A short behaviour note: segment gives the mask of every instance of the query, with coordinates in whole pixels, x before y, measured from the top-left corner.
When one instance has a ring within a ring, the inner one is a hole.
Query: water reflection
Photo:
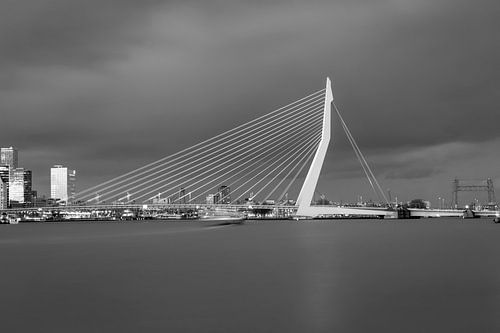
[[[500,252],[499,227],[490,221],[477,220],[470,222],[440,219],[431,221],[286,221],[248,222],[241,226],[204,226],[199,224],[178,222],[160,223],[58,224],[9,226],[0,233],[0,273],[2,326],[5,330],[67,332],[110,331],[133,332],[141,331],[226,332],[357,332],[374,331],[393,332],[492,331],[500,322],[497,312],[500,296],[500,267],[497,256]]]

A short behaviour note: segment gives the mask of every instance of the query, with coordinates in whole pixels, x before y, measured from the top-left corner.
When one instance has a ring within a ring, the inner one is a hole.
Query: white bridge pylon
[[[331,136],[331,109],[334,99],[331,84],[331,80],[327,77],[323,114],[323,124],[320,142],[317,149],[302,187],[297,200],[297,216],[310,217],[337,215],[353,215],[374,216],[397,217],[397,212],[383,209],[356,207],[323,206],[311,205],[311,204],[321,171],[327,152]],[[369,176],[364,166],[365,173]],[[345,123],[343,128],[346,130]],[[359,159],[358,151],[356,153]],[[371,184],[373,182],[369,179]]]

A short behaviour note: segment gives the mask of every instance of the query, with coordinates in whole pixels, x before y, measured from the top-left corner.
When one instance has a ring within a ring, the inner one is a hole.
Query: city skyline
[[[200,2],[159,5],[155,2],[126,3],[119,9],[104,1],[79,4],[54,3],[53,11],[27,11],[25,3],[10,3],[0,16],[12,37],[2,37],[8,51],[0,57],[0,64],[4,73],[0,80],[2,118],[10,123],[0,131],[0,146],[16,146],[22,153],[22,165],[33,171],[34,188],[49,196],[48,170],[56,162],[79,169],[79,188],[83,189],[180,150],[268,112],[322,86],[325,75],[331,75],[336,102],[383,187],[405,201],[419,196],[435,202],[438,198],[451,198],[453,178],[492,178],[496,184],[500,184],[499,158],[495,152],[500,142],[497,126],[500,120],[496,95],[500,80],[496,69],[500,58],[496,41],[498,3],[484,0],[476,3],[445,1],[438,3],[380,1],[376,3],[339,1],[333,3],[321,1],[253,5],[244,1],[233,2],[219,11]],[[335,148],[329,150],[318,189],[332,200],[354,200],[358,196],[375,199],[345,138],[339,136],[338,126],[334,131]]]

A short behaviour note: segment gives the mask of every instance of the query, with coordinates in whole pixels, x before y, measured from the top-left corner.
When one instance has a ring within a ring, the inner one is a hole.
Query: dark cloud
[[[404,170],[394,168],[385,176],[390,179],[405,179],[409,180],[416,179],[428,178],[435,175],[440,173],[440,171],[436,170],[432,167],[416,167],[412,169],[402,169]]]
[[[23,162],[41,176],[35,181],[42,192],[47,192],[47,173],[51,164],[63,162],[78,168],[80,186],[85,187],[97,180],[160,158],[261,115],[322,87],[326,75],[332,76],[336,101],[357,140],[378,174],[393,186],[427,194],[436,189],[413,189],[395,181],[417,178],[431,182],[439,177],[450,178],[450,159],[457,165],[468,165],[467,157],[445,153],[457,145],[471,153],[498,140],[500,72],[499,22],[500,6],[499,1],[481,0],[473,2],[462,0],[430,2],[409,0],[349,1],[122,1],[102,0],[98,1],[38,0],[34,1],[4,1],[0,7],[0,107],[1,117],[0,146],[19,146]],[[336,127],[335,147],[325,166],[325,177],[331,182],[335,174],[352,182],[357,177],[348,144],[337,137],[341,133]],[[436,158],[437,165],[429,165],[428,155],[441,146],[444,158]],[[483,168],[481,172],[497,177],[496,171]]]
[[[78,66],[87,67],[93,64],[123,56],[122,47],[128,43],[139,43],[148,29],[147,21],[160,2],[147,0],[139,3],[135,1],[116,1],[112,0],[94,1],[61,0],[15,1],[8,0],[3,2],[0,17],[0,38],[3,50],[0,56],[1,65],[34,66],[48,65],[59,66]]]

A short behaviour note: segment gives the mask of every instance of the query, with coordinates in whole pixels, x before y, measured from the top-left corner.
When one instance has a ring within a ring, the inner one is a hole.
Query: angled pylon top
[[[297,215],[302,216],[313,216],[308,212],[312,200],[327,151],[331,135],[331,104],[333,100],[333,94],[331,88],[331,81],[327,76],[326,82],[323,120],[322,137],[313,160],[298,197],[297,202],[298,209],[297,211]]]

